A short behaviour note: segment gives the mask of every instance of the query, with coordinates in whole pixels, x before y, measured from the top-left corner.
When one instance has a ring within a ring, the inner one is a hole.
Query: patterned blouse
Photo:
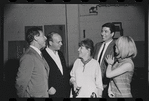
[[[125,98],[130,97],[132,97],[131,90],[131,85],[130,85],[134,70],[133,68],[133,70],[128,72],[128,71],[111,79],[110,83],[111,89],[111,90],[115,96],[116,98],[121,97],[127,97]],[[120,60],[113,65],[112,70],[116,69],[117,68],[126,63],[131,63],[134,69],[134,64],[132,60],[129,58],[125,58],[127,59]]]

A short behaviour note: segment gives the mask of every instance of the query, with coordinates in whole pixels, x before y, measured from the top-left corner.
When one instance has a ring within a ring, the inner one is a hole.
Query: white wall
[[[8,58],[8,41],[17,40],[25,40],[25,29],[24,31],[25,26],[35,26],[54,25],[59,25],[64,24],[64,25],[69,28],[66,28],[66,32],[68,35],[68,51],[69,59],[68,57],[69,63],[75,62],[74,61],[74,59],[76,59],[77,54],[75,50],[76,50],[77,47],[75,47],[78,42],[78,38],[77,36],[79,35],[77,29],[78,31],[78,14],[77,12],[78,6],[77,4],[69,5],[65,6],[65,4],[10,4],[12,5],[8,5],[5,9],[4,16],[4,63]],[[66,15],[68,16],[68,20],[66,19]],[[68,10],[64,9],[67,8]]]
[[[95,43],[99,41],[102,41],[100,36],[101,28],[102,25],[107,22],[122,22],[122,26],[124,31],[124,35],[129,35],[136,41],[144,41],[145,33],[145,26],[144,15],[145,15],[143,11],[140,6],[126,6],[122,5],[117,6],[111,5],[113,6],[102,6],[98,7],[98,14],[96,15],[89,14],[89,11],[90,7],[95,6],[98,4],[93,4],[87,5],[89,4],[82,4],[84,5],[79,5],[80,11],[80,28],[81,38],[83,38],[83,30],[86,30],[86,33],[87,37],[92,38]]]
[[[72,65],[78,56],[78,50],[77,52],[78,48],[79,36],[79,29],[78,14],[78,5],[74,5],[70,4],[68,5],[67,6],[67,17],[68,21],[67,19],[68,23],[67,25],[68,31],[68,41],[69,47],[68,45],[69,60],[69,64]]]
[[[17,40],[25,40],[25,26],[42,26],[48,24],[46,25],[55,24],[65,24],[65,11],[64,5],[55,5],[31,4],[16,4],[9,6],[9,8],[4,14],[4,60],[7,60],[8,58],[8,41]]]
[[[101,41],[100,33],[102,24],[106,23],[107,22],[122,22],[124,31],[124,35],[129,35],[133,37],[135,41],[144,41],[145,28],[144,19],[144,15],[140,7],[136,6],[112,6],[106,7],[104,6],[98,7],[98,15],[89,15],[89,9],[91,6],[95,6],[95,4],[90,4],[92,5],[86,4],[66,4],[68,5],[60,4],[16,4],[12,5],[12,3],[10,7],[10,4],[6,9],[4,13],[4,63],[8,58],[8,41],[19,40],[25,40],[25,35],[24,30],[25,26],[40,26],[57,24],[59,25],[64,24],[66,27],[66,34],[68,38],[68,51],[67,49],[68,55],[69,65],[73,64],[73,63],[78,56],[78,42],[82,40],[83,38],[83,31],[85,28],[86,32],[86,36],[92,39],[93,39],[94,43]]]

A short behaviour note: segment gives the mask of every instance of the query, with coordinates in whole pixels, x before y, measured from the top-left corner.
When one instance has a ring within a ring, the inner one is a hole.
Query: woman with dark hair
[[[75,61],[72,69],[70,73],[71,77],[70,81],[73,85],[74,91],[77,92],[78,90],[78,93],[76,97],[91,97],[92,94],[96,95],[97,97],[101,97],[102,95],[103,86],[102,81],[101,72],[99,64],[96,60],[92,58],[93,51],[94,49],[94,45],[93,41],[89,39],[85,39],[79,43],[79,48],[78,50],[79,54],[79,58]]]

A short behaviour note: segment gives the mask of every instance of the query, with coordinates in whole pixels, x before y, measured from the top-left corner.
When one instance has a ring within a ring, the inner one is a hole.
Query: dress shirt
[[[101,66],[101,62],[105,53],[108,46],[113,40],[113,39],[107,42],[103,42],[103,43],[99,51],[98,56],[98,60],[96,61],[99,61],[99,57],[103,48],[103,47],[105,43],[105,48],[104,49],[101,57],[100,64]]]
[[[63,74],[63,71],[61,61],[59,57],[57,50],[55,54],[54,51],[47,47],[46,50],[48,53],[50,55],[57,65],[62,74]]]

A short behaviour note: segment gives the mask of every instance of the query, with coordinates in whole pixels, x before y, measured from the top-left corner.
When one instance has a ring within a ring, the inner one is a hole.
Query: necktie
[[[102,55],[105,47],[105,42],[104,45],[100,54],[98,62],[99,62],[100,65]]]

